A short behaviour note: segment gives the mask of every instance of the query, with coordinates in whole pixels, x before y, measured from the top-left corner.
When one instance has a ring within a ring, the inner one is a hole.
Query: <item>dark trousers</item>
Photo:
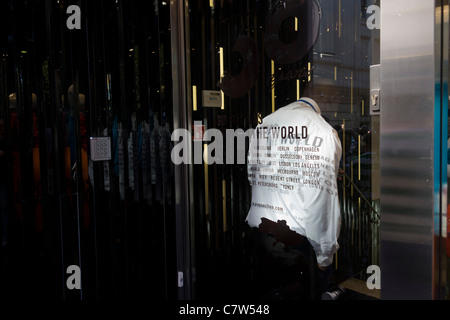
[[[258,298],[274,300],[315,300],[320,299],[321,294],[329,289],[334,285],[333,280],[334,272],[332,264],[324,272],[318,268],[314,251],[307,238],[289,229],[283,220],[276,223],[263,219],[263,223],[257,228],[251,228],[247,233],[247,240],[249,247],[248,253],[251,257],[254,282],[257,288],[256,292],[260,294]]]

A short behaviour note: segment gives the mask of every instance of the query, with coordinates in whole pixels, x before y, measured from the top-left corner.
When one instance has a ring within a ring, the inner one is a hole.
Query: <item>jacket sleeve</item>
[[[338,195],[337,180],[340,159],[342,152],[340,141],[334,129],[331,133],[323,136],[323,143],[320,149],[320,171],[319,176],[320,188],[306,187],[304,197],[305,201],[304,205],[305,217],[305,228],[306,236],[310,242],[316,254],[318,264],[322,266],[329,266],[333,261],[333,256],[339,247],[338,240],[340,229],[340,207]]]

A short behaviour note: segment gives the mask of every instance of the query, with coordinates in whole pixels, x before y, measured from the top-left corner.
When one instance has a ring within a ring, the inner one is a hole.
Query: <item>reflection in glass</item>
[[[264,2],[248,0],[216,2],[213,7],[200,1],[190,1],[188,11],[189,63],[188,86],[194,86],[200,97],[205,90],[221,90],[224,103],[221,108],[205,107],[199,99],[192,110],[192,124],[196,121],[204,125],[206,130],[216,128],[225,133],[226,129],[254,129],[265,116],[303,97],[310,97],[320,105],[323,117],[339,134],[343,147],[338,180],[342,224],[339,249],[334,261],[334,286],[350,278],[365,281],[367,265],[378,264],[379,180],[378,160],[379,138],[379,115],[370,112],[370,66],[379,63],[379,30],[367,28],[367,4],[355,5],[354,1],[284,1]],[[254,248],[249,246],[248,237],[249,229],[244,220],[250,207],[251,194],[246,165],[204,165],[194,165],[194,217],[196,253],[195,260],[197,297],[226,297],[229,293],[260,297],[270,294],[286,295],[295,294],[287,290],[269,292],[260,290],[264,275],[259,273],[256,258]],[[221,288],[219,293],[210,284]]]

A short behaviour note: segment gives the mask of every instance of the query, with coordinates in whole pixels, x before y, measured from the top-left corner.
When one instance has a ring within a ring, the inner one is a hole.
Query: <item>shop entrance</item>
[[[247,155],[249,144],[248,130],[253,130],[267,116],[303,97],[311,97],[320,107],[323,118],[338,132],[342,147],[339,176],[337,180],[342,222],[339,240],[340,248],[333,259],[334,283],[338,284],[350,279],[359,285],[366,285],[368,266],[379,264],[379,111],[378,105],[379,84],[377,77],[380,60],[380,31],[378,25],[379,3],[344,1],[249,1],[189,1],[184,12],[186,16],[186,81],[189,128],[192,128],[193,146],[216,161],[208,163],[194,163],[191,174],[193,207],[191,218],[193,229],[193,268],[195,272],[192,294],[196,298],[265,297],[295,298],[290,286],[295,281],[294,270],[286,280],[281,276],[265,287],[260,284],[269,282],[260,271],[261,265],[248,241],[251,230],[246,222],[252,199],[248,161],[238,162],[239,151]],[[226,144],[227,130],[233,130],[236,137],[236,144]],[[221,155],[218,146],[223,142],[216,137],[223,136],[227,147]],[[373,296],[379,298],[379,291],[375,290]],[[272,255],[266,259],[277,259]]]

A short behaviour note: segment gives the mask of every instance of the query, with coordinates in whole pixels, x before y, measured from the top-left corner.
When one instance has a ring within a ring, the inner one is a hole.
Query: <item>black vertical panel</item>
[[[175,297],[176,282],[175,269],[173,168],[170,159],[170,136],[173,120],[172,114],[169,7],[157,1],[148,2],[104,0],[100,1],[68,1],[35,0],[33,1],[2,1],[1,42],[0,116],[5,117],[8,124],[7,138],[11,159],[11,169],[8,187],[10,194],[10,241],[7,247],[1,249],[1,295],[12,297],[33,297],[63,300],[130,299],[144,297],[150,299],[167,299]],[[89,138],[105,135],[112,141],[112,157],[111,161],[91,162]],[[66,8],[73,3],[81,8],[81,30],[68,30]],[[66,282],[72,276],[66,272],[70,264],[81,268],[81,290],[69,289]],[[15,92],[16,109],[11,109],[9,96]],[[119,123],[124,134],[119,138]]]

